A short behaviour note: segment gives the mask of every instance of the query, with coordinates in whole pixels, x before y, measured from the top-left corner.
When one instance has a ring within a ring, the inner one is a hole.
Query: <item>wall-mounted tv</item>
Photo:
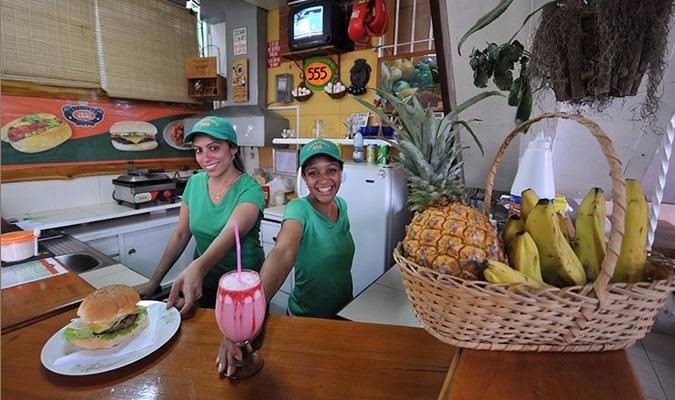
[[[353,49],[353,44],[347,37],[345,18],[340,6],[335,0],[309,0],[305,1],[295,1],[289,4],[289,46],[292,51],[301,50],[330,45],[347,50]]]

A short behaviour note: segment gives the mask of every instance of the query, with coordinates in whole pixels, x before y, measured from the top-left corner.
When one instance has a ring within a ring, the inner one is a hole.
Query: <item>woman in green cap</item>
[[[236,218],[240,230],[242,254],[242,266],[259,271],[265,256],[259,240],[260,225],[265,204],[262,188],[256,181],[244,172],[243,164],[239,157],[236,133],[229,121],[221,117],[209,116],[198,121],[185,137],[185,142],[192,142],[196,160],[203,170],[190,178],[185,188],[177,226],[169,240],[165,251],[150,282],[135,288],[143,296],[149,296],[159,288],[160,282],[185,249],[191,237],[195,237],[196,245],[193,262],[180,273],[172,285],[167,306],[176,306],[185,317],[197,300],[204,307],[214,308],[219,277],[226,272],[236,268],[236,255],[234,231],[231,218]]]
[[[324,139],[315,139],[306,144],[300,151],[301,174],[310,192],[307,196],[295,199],[288,203],[285,209],[282,225],[274,247],[267,256],[261,270],[261,277],[266,298],[270,300],[278,290],[291,270],[295,265],[295,285],[288,302],[289,314],[310,317],[334,317],[352,298],[352,283],[351,268],[355,249],[347,213],[347,203],[341,198],[336,196],[341,184],[343,165],[336,144]],[[235,371],[236,359],[241,359],[241,352],[228,338],[222,340],[216,363],[218,371],[229,376]]]

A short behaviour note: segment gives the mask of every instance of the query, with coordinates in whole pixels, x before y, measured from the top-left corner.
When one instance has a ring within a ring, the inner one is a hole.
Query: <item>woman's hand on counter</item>
[[[216,365],[219,374],[223,374],[228,377],[233,375],[236,370],[236,363],[242,361],[243,356],[241,350],[231,340],[224,336],[220,344],[218,355],[216,359]],[[247,351],[252,352],[251,344],[247,344]]]
[[[199,266],[193,261],[187,268],[180,273],[172,284],[170,293],[167,302],[167,308],[176,307],[180,312],[183,318],[187,317],[197,301],[202,297],[202,282],[204,274]],[[180,294],[182,294],[183,299],[180,298]]]

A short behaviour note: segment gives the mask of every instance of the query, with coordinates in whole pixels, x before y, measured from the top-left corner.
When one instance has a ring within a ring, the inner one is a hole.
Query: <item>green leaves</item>
[[[514,0],[501,0],[496,7],[476,21],[476,22],[462,37],[458,45],[458,53],[461,57],[461,47],[465,40],[469,37],[474,33],[482,29],[489,24],[495,20],[505,12],[513,1]]]
[[[487,87],[488,80],[492,77],[495,84],[500,90],[509,91],[508,104],[518,108],[516,122],[525,116],[525,120],[529,117],[532,107],[532,93],[526,73],[527,63],[529,59],[525,56],[526,52],[522,44],[516,40],[500,45],[491,42],[484,51],[474,49],[470,57],[470,65],[474,73],[474,86],[481,88]],[[514,69],[517,62],[520,62],[519,77],[514,80]]]

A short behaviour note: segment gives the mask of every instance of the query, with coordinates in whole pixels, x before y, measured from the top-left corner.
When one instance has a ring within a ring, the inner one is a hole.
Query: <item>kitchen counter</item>
[[[121,264],[112,265],[78,274],[72,272],[32,282],[1,290],[1,321],[2,333],[4,334],[70,309],[78,307],[81,300],[96,289],[111,284],[124,284],[132,286],[144,283],[149,280]]]
[[[2,399],[146,399],[227,398],[250,399],[491,399],[639,399],[643,397],[624,351],[597,353],[526,353],[461,350],[440,342],[420,328],[299,317],[269,316],[259,344],[265,363],[262,370],[251,378],[236,382],[218,377],[215,371],[215,356],[222,335],[216,326],[213,309],[198,309],[192,319],[183,321],[179,331],[167,344],[151,355],[125,367],[105,373],[87,376],[61,376],[46,370],[40,363],[40,352],[48,339],[76,315],[73,309],[2,336]]]
[[[407,326],[412,327],[422,327],[415,315],[404,288],[398,265],[394,265],[339,312],[338,316],[354,321]]]
[[[173,203],[162,204],[135,209],[127,206],[119,205],[115,202],[105,203],[93,205],[40,212],[28,213],[22,215],[6,218],[11,221],[15,221],[17,225],[26,230],[37,229],[43,230],[88,223],[148,213],[153,213],[160,212],[171,209],[179,208],[182,203],[180,201]]]
[[[73,310],[2,336],[2,360],[3,382],[1,390],[2,399],[196,399],[219,398],[258,399],[436,399],[455,353],[454,348],[437,340],[421,329],[310,318],[269,316],[261,343],[264,366],[258,374],[248,379],[234,382],[218,376],[215,367],[216,352],[222,336],[216,324],[213,310],[199,308],[192,319],[184,320],[175,337],[155,353],[135,363],[111,372],[89,376],[71,377],[54,374],[40,365],[40,353],[45,342],[76,314]]]

